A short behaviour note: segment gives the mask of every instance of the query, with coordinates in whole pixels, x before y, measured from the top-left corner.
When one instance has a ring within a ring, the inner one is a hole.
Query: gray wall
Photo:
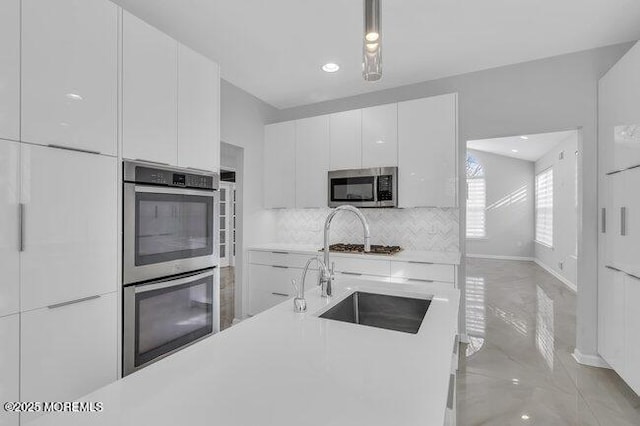
[[[478,239],[466,239],[466,250],[469,255],[532,258],[534,254],[533,240],[534,220],[534,196],[533,192],[534,172],[534,162],[522,160],[486,152],[473,150],[468,150],[484,168],[486,185],[486,214],[485,218],[486,238]]]
[[[221,141],[236,147],[236,149],[223,146],[222,157],[227,157],[232,154],[242,160],[242,175],[239,179],[241,188],[240,194],[241,204],[237,229],[236,284],[236,316],[243,316],[246,296],[245,248],[253,244],[270,241],[274,237],[268,232],[275,232],[275,227],[269,223],[269,214],[264,211],[262,198],[264,125],[275,117],[277,113],[276,109],[226,81],[221,80]]]
[[[455,92],[459,92],[459,105],[460,171],[464,170],[463,157],[467,140],[574,129],[581,128],[579,148],[581,154],[579,167],[583,177],[579,193],[579,251],[578,280],[580,288],[578,295],[576,348],[586,355],[597,355],[597,230],[597,160],[596,137],[597,102],[597,81],[634,43],[617,45],[436,80],[280,111],[274,121],[282,121],[392,102]],[[463,177],[460,177],[460,192],[464,194]],[[464,210],[459,220],[464,224]]]
[[[538,261],[576,287],[577,263],[576,243],[577,235],[577,211],[575,191],[576,187],[575,177],[576,169],[576,153],[578,142],[577,131],[546,154],[535,163],[535,174],[553,166],[553,248],[535,242],[535,256]],[[565,153],[562,160],[558,158],[561,152]]]

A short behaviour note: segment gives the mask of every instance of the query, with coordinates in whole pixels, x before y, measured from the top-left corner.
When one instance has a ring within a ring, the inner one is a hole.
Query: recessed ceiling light
[[[518,153],[519,151],[516,149],[515,149],[510,150],[514,153]]]
[[[340,68],[338,64],[334,63],[328,63],[322,66],[322,70],[329,73],[333,73],[339,70]]]
[[[515,385],[519,384],[519,379],[517,378],[513,378],[512,381],[513,384]]]
[[[526,414],[523,414],[521,417],[522,420],[529,420],[530,418],[530,416]]]
[[[83,100],[82,96],[78,94],[74,93],[68,93],[64,96],[67,98],[73,100]]]
[[[379,144],[383,144],[386,142],[383,140],[377,140],[376,143]]]
[[[530,138],[527,136],[520,136],[520,138],[524,140],[528,140]]]

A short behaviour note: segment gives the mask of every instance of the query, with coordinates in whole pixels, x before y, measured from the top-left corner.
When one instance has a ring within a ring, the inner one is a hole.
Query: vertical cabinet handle
[[[24,215],[25,206],[22,202],[19,205],[19,215],[18,219],[19,223],[19,251],[22,252],[24,251],[24,228],[25,224]]]
[[[453,404],[455,395],[455,384],[456,378],[455,374],[451,374],[450,376],[448,393],[447,404],[447,408],[450,410],[454,409],[453,408]]]
[[[621,207],[620,210],[620,216],[621,224],[620,235],[622,236],[626,236],[627,234],[627,208],[625,207]]]
[[[606,233],[606,208],[602,208],[601,219],[601,231],[602,233]]]

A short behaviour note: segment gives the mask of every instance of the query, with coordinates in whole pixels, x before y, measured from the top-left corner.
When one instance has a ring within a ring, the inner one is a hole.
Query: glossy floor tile
[[[231,326],[235,315],[235,271],[234,267],[230,266],[228,267],[224,267],[220,269],[220,329],[223,330]]]
[[[602,426],[629,425],[640,425],[640,398],[611,370],[588,367],[577,364],[571,355],[574,349],[576,320],[576,295],[557,279],[532,262],[467,259],[466,297],[467,327],[470,343],[461,346],[458,379],[457,419],[460,426],[491,425],[598,425]]]

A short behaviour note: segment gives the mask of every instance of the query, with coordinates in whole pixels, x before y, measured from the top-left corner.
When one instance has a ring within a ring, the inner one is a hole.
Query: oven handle
[[[171,279],[155,283],[137,285],[133,286],[135,287],[134,293],[137,294],[156,290],[181,285],[214,275],[214,270],[210,270],[205,272],[187,276],[176,280]]]
[[[133,187],[135,192],[148,193],[175,194],[173,195],[188,195],[203,196],[213,198],[215,197],[215,192],[211,190],[198,190],[182,188],[166,187],[157,186],[135,185],[134,183]]]

